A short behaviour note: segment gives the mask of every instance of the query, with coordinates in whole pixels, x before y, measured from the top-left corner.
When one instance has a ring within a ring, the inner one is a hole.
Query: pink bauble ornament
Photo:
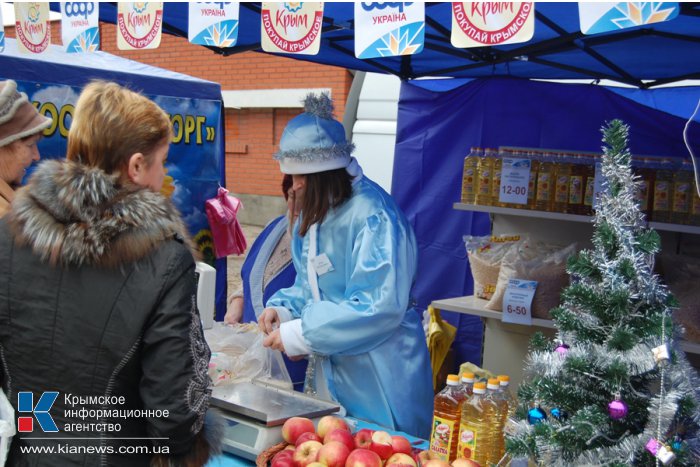
[[[555,350],[559,355],[564,356],[568,353],[570,346],[566,345],[568,344],[560,343],[555,349]]]
[[[609,414],[612,419],[617,420],[624,418],[628,412],[628,408],[627,404],[623,401],[617,398],[608,404],[608,408]]]

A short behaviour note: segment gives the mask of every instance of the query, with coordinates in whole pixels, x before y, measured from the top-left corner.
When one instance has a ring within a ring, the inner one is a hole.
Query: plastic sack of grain
[[[524,240],[520,235],[500,235],[498,236],[463,236],[464,239],[474,283],[474,295],[479,298],[486,299],[490,299],[495,291],[502,259],[508,250],[514,245]]]
[[[531,314],[533,318],[551,319],[550,310],[559,305],[561,290],[569,284],[569,277],[566,272],[566,266],[567,258],[576,252],[576,243],[567,246],[547,244],[542,242],[529,242],[525,241],[508,251],[502,260],[495,292],[485,307],[490,310],[501,311],[506,288],[510,279],[517,279],[537,281],[538,285],[531,306]]]

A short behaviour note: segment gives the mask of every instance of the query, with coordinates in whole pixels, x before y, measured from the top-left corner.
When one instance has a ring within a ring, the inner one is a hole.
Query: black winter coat
[[[210,449],[203,435],[203,424],[212,388],[207,372],[210,353],[203,336],[195,301],[194,258],[182,239],[185,231],[177,212],[168,200],[147,190],[121,186],[115,177],[96,169],[65,161],[43,162],[28,185],[18,193],[9,216],[0,223],[0,384],[17,411],[19,392],[32,392],[34,407],[45,391],[59,392],[49,412],[59,431],[45,433],[32,412],[17,412],[17,416],[33,420],[33,432],[20,432],[14,437],[8,461],[9,466],[118,465],[148,465],[152,460],[203,465]]]

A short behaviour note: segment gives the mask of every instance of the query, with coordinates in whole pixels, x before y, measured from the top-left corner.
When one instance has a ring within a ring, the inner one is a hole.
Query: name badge
[[[311,260],[314,269],[319,276],[326,274],[326,273],[334,271],[334,267],[328,257],[325,253],[317,256]]]

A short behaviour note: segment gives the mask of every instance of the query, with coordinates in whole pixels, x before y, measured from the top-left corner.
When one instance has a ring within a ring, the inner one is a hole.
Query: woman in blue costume
[[[288,206],[287,214],[271,220],[256,238],[249,250],[241,269],[241,277],[242,287],[230,295],[228,308],[223,322],[230,324],[241,322],[257,322],[266,302],[276,291],[294,284],[296,273],[292,262],[290,248],[291,238],[289,216],[293,216],[292,223],[296,218],[299,210],[295,208],[291,175],[285,175],[282,182],[282,191]],[[306,360],[291,361],[287,356],[283,354],[286,366],[296,390],[302,391],[307,364]]]
[[[333,118],[330,97],[323,95],[306,97],[305,112],[290,121],[281,138],[279,151],[275,156],[283,173],[293,175],[293,188],[302,212],[293,227],[292,256],[297,275],[294,285],[278,291],[268,301],[259,321],[261,329],[268,334],[264,341],[264,345],[284,351],[290,357],[309,356],[305,391],[338,401],[349,415],[395,430],[426,438],[430,432],[433,403],[430,361],[419,314],[411,306],[410,294],[417,268],[417,250],[414,234],[405,217],[390,196],[376,184],[365,177],[351,153],[354,146],[346,141],[343,126]]]

